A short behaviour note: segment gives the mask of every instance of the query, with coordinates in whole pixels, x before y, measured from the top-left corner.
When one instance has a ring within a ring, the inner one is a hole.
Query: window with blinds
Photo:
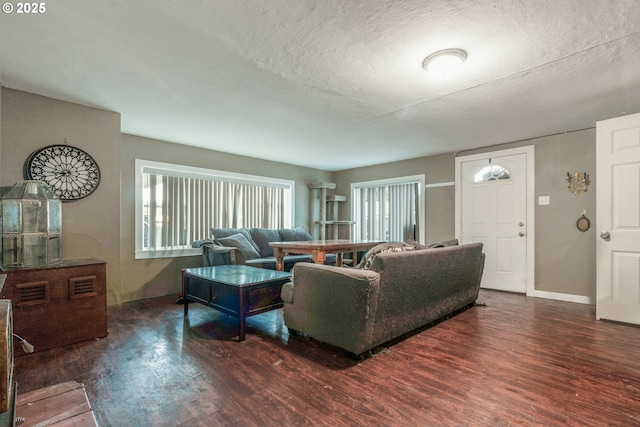
[[[200,251],[191,247],[192,241],[210,238],[211,227],[255,228],[286,228],[291,227],[294,181],[232,173],[142,160],[136,160],[136,258],[170,257],[196,254]]]
[[[423,242],[422,233],[424,226],[424,175],[392,179],[363,182],[352,184],[352,217],[356,221],[355,230],[355,238],[365,240],[404,241],[411,239]]]

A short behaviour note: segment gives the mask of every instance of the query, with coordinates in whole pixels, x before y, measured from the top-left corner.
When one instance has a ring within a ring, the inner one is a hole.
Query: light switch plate
[[[538,199],[538,204],[541,205],[550,205],[550,196],[539,196]]]

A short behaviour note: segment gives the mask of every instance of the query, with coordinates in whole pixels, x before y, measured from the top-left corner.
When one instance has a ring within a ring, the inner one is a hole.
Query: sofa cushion
[[[294,302],[293,294],[294,290],[294,286],[292,282],[287,282],[285,283],[284,283],[281,289],[281,299],[285,302],[291,304]]]
[[[255,249],[251,242],[241,233],[237,233],[229,236],[217,239],[220,244],[224,246],[237,248],[241,251],[244,256],[246,260],[248,260],[261,257],[260,255]]]
[[[370,269],[372,262],[376,255],[380,253],[393,252],[398,252],[411,251],[415,250],[414,246],[408,244],[403,242],[386,242],[375,246],[368,251],[363,257],[357,268],[366,270]]]
[[[288,272],[298,263],[303,262],[307,262],[312,263],[313,261],[311,255],[306,255],[288,255],[284,257],[283,262],[283,267],[284,271]],[[261,268],[275,270],[277,262],[275,257],[263,257],[245,261],[246,265]]]
[[[310,241],[314,239],[309,232],[303,227],[296,227],[298,228],[286,229],[277,229],[280,236],[280,240],[285,241]]]
[[[430,244],[427,246],[430,248],[440,248],[444,247],[457,246],[459,243],[457,239],[447,241]]]
[[[255,250],[259,252],[259,248],[253,241],[250,233],[248,229],[244,228],[211,228],[211,231],[213,239],[217,240],[221,238],[228,237],[235,234],[241,234],[251,243]]]
[[[424,245],[412,239],[408,239],[405,243],[413,247],[417,250],[421,249],[438,248],[446,247],[458,245],[459,243],[457,239],[452,239],[452,240]]]
[[[277,230],[273,229],[261,228],[252,228],[250,230],[251,236],[254,242],[257,246],[258,251],[261,257],[269,257],[274,256],[273,248],[267,243],[272,242],[276,242],[282,240]]]

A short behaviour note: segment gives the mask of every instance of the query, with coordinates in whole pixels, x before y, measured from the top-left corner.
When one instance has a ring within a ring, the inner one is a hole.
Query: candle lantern
[[[22,267],[39,266],[58,263],[62,261],[61,208],[61,202],[44,182],[29,180],[18,182],[0,198],[0,204],[2,240],[2,266],[7,267]]]

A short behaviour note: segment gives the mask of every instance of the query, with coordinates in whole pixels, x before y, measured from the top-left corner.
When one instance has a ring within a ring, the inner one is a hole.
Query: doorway
[[[491,289],[522,293],[534,295],[534,146],[524,147],[466,156],[456,157],[456,235],[461,243],[482,242],[486,256],[484,272],[481,287]]]

